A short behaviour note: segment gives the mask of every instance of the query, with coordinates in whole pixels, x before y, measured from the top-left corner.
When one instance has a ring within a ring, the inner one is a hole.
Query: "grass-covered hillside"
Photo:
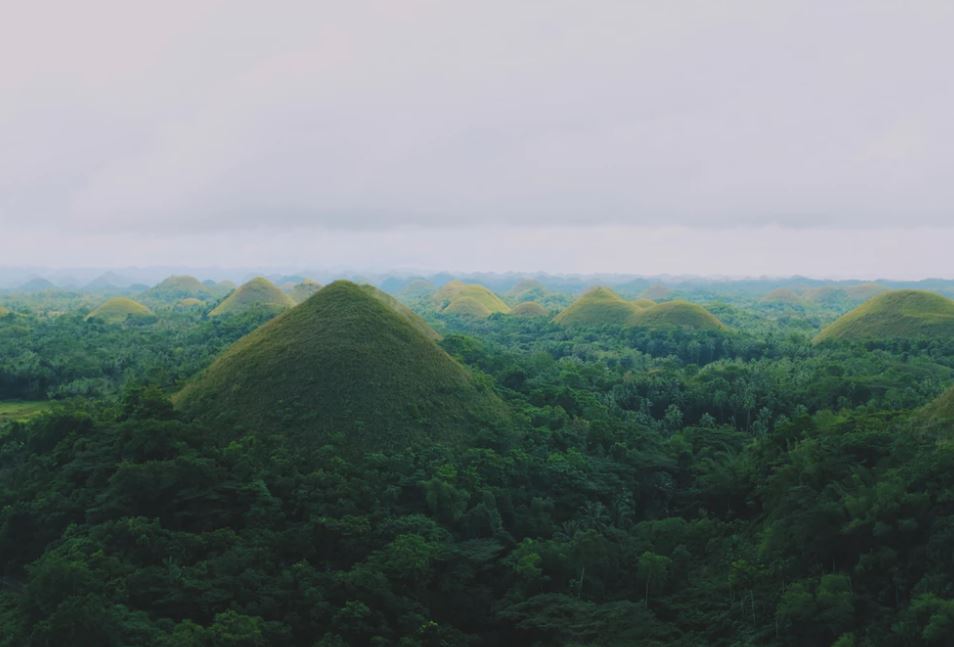
[[[352,451],[365,451],[440,441],[460,441],[483,428],[504,425],[507,415],[504,407],[492,392],[476,385],[467,371],[437,346],[433,340],[383,299],[352,283],[340,281],[327,286],[303,304],[259,328],[235,344],[175,398],[179,408],[221,428],[250,433],[285,434],[304,447],[324,443],[338,434]]]
[[[518,304],[511,309],[510,314],[515,316],[532,318],[533,317],[545,317],[549,316],[549,311],[540,304],[535,301],[525,301]]]
[[[141,303],[125,297],[112,297],[92,311],[87,316],[87,320],[96,320],[114,324],[124,323],[129,320],[144,319],[154,316],[152,311]]]
[[[566,326],[628,325],[635,315],[646,308],[641,305],[624,299],[608,287],[596,287],[586,292],[567,308],[559,313],[554,319],[557,323]]]
[[[434,293],[433,299],[439,311],[449,311],[448,314],[454,314],[457,310],[472,317],[486,311],[486,316],[495,313],[507,313],[510,309],[508,305],[494,293],[484,286],[477,284],[469,284],[454,280],[446,284]],[[468,299],[462,304],[458,302],[464,299]]]
[[[296,306],[296,302],[273,283],[262,277],[257,277],[245,283],[237,288],[217,306],[210,312],[210,316],[237,315],[256,310],[271,310],[276,312]]]
[[[175,303],[186,298],[208,299],[213,292],[196,277],[187,275],[174,275],[167,278],[148,290],[142,295],[144,299],[171,303]]]
[[[823,329],[815,338],[815,342],[836,341],[856,341],[900,339],[954,338],[954,301],[935,293],[913,290],[896,290],[875,297],[847,313]]]
[[[698,330],[722,330],[726,327],[711,313],[700,305],[681,301],[672,301],[657,304],[639,311],[628,321],[629,325],[647,328],[684,328]]]

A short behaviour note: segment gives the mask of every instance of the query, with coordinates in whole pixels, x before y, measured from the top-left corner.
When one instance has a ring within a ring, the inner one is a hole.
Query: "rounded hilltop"
[[[474,317],[485,318],[495,313],[507,313],[511,310],[508,305],[489,289],[479,284],[467,284],[457,280],[453,280],[443,286],[433,294],[433,300],[439,312]]]
[[[645,309],[644,305],[625,300],[609,287],[592,287],[568,307],[556,315],[554,322],[566,326],[576,326],[627,325],[635,315]]]
[[[525,301],[518,304],[511,309],[510,314],[517,317],[532,318],[545,317],[549,316],[548,310],[535,301]]]
[[[874,297],[845,314],[823,329],[815,338],[816,343],[831,341],[870,341],[882,339],[912,339],[949,338],[954,336],[954,301],[936,293],[914,290],[895,290]]]
[[[143,304],[125,297],[112,297],[92,311],[86,316],[86,320],[92,320],[115,324],[124,323],[131,319],[146,319],[154,316],[153,312]]]
[[[425,322],[406,309],[396,309],[394,299],[373,288],[339,280],[327,286],[303,304],[280,315],[237,342],[174,398],[177,407],[217,428],[235,433],[281,434],[300,448],[319,446],[334,438],[343,438],[344,449],[359,452],[437,442],[462,442],[475,431],[510,424],[506,407],[493,393],[478,385],[466,370],[437,345]]]
[[[143,298],[167,302],[177,302],[183,299],[190,298],[207,299],[210,295],[209,288],[195,277],[187,275],[174,275],[165,279],[142,294]]]
[[[726,326],[714,315],[702,306],[684,301],[670,301],[656,304],[637,313],[630,322],[631,326],[654,329],[671,328],[683,328],[697,330],[710,330],[717,331],[726,330]]]
[[[297,305],[293,299],[274,284],[263,277],[257,277],[238,287],[208,314],[214,317],[226,315],[235,315],[242,314],[252,311],[268,311],[279,312]]]

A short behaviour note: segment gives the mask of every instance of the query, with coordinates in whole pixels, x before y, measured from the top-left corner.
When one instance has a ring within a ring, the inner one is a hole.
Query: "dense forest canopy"
[[[670,283],[638,278],[597,285],[544,277],[385,277],[377,289],[339,282],[318,289],[306,276],[256,280],[244,288],[178,276],[151,288],[67,290],[38,282],[0,295],[0,647],[27,645],[322,645],[954,645],[954,447],[953,436],[954,337],[946,333],[947,298],[893,292],[892,284],[792,282]],[[90,316],[114,297],[107,317]],[[917,286],[949,295],[951,285]]]

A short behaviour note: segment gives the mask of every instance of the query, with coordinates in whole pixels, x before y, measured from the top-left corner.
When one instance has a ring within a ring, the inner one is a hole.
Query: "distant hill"
[[[488,316],[494,313],[507,313],[511,308],[489,289],[479,284],[468,284],[455,280],[446,284],[435,293],[433,299],[439,311],[446,311],[450,314],[458,314],[465,313],[471,316]],[[467,299],[462,303],[454,304],[455,301]],[[486,311],[485,315],[477,314]]]
[[[263,277],[257,277],[238,287],[231,294],[209,313],[212,316],[233,315],[261,309],[278,312],[296,305],[295,301],[274,284]]]
[[[132,282],[113,272],[105,272],[92,280],[83,287],[83,290],[89,292],[100,292],[120,289],[129,285]]]
[[[323,444],[333,437],[342,438],[346,449],[363,452],[438,442],[461,442],[480,429],[500,427],[509,423],[509,414],[501,401],[491,392],[475,383],[468,372],[434,343],[435,333],[427,334],[409,319],[406,311],[395,310],[388,296],[373,288],[339,280],[327,286],[302,304],[280,315],[237,342],[174,398],[177,407],[219,429],[281,435],[301,449]]]
[[[130,319],[142,319],[154,316],[151,310],[142,304],[126,297],[112,297],[87,315],[86,320],[96,320],[114,324],[124,323]]]
[[[804,298],[794,290],[789,288],[776,288],[762,296],[760,300],[766,303],[780,303],[792,305],[803,305],[805,302]]]
[[[546,317],[550,315],[546,308],[534,301],[524,301],[515,306],[511,309],[510,314],[515,316],[531,318],[538,317]]]
[[[656,301],[666,298],[670,295],[672,290],[664,284],[660,283],[656,283],[647,288],[640,296],[646,299]]]
[[[167,278],[144,293],[142,297],[146,299],[174,303],[186,298],[208,299],[212,294],[209,288],[193,276],[183,275],[175,275]]]
[[[304,279],[303,281],[290,288],[287,292],[292,299],[297,303],[301,303],[306,300],[321,289],[322,285],[314,280],[308,279]]]
[[[475,297],[467,296],[461,296],[452,300],[441,312],[447,314],[481,319],[486,318],[493,314],[491,310]]]
[[[932,426],[943,424],[948,425],[954,421],[954,386],[946,390],[939,396],[915,413],[914,417],[914,421],[923,425]]]
[[[725,325],[711,313],[700,305],[682,301],[671,301],[654,305],[639,312],[630,320],[629,325],[654,329],[667,328],[688,328],[698,330],[722,330],[726,329]]]
[[[59,289],[57,285],[46,279],[41,277],[35,277],[22,284],[17,288],[17,291],[25,293],[36,293]]]
[[[854,341],[899,338],[918,339],[954,337],[954,301],[935,293],[913,290],[895,290],[876,296],[847,313],[822,330],[815,338],[816,343],[835,340]]]
[[[205,302],[197,298],[192,297],[188,297],[181,300],[175,305],[180,308],[188,308],[197,307],[205,305]]]
[[[643,309],[638,305],[624,299],[608,287],[596,287],[587,291],[568,307],[556,315],[554,322],[567,326],[627,325],[635,315]]]
[[[548,292],[544,284],[537,280],[531,279],[521,279],[507,294],[513,301],[520,302],[536,300],[543,298]]]

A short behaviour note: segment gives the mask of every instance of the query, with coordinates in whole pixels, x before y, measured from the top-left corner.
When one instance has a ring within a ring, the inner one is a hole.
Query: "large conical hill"
[[[644,308],[624,299],[608,287],[595,287],[586,292],[568,307],[556,315],[553,321],[565,326],[627,325],[633,316]]]
[[[502,428],[510,420],[505,405],[491,392],[477,385],[466,369],[444,352],[406,313],[394,308],[386,294],[342,280],[328,285],[305,302],[279,316],[238,341],[174,398],[177,408],[197,416],[218,429],[286,435],[302,447],[325,444],[332,436],[344,438],[345,448],[355,451],[379,450],[435,442],[456,442],[481,429]]]
[[[836,341],[865,341],[889,339],[949,339],[954,337],[954,301],[943,296],[931,292],[912,290],[895,290],[874,297],[844,315],[823,329],[815,338],[815,342]]]
[[[209,297],[211,293],[208,287],[195,277],[187,275],[173,275],[165,279],[145,292],[142,296],[146,299],[174,303],[186,298],[193,298],[204,299]]]
[[[224,300],[209,313],[210,316],[235,315],[257,310],[264,310],[278,312],[296,305],[295,301],[273,283],[262,277],[257,277],[238,287]]]

